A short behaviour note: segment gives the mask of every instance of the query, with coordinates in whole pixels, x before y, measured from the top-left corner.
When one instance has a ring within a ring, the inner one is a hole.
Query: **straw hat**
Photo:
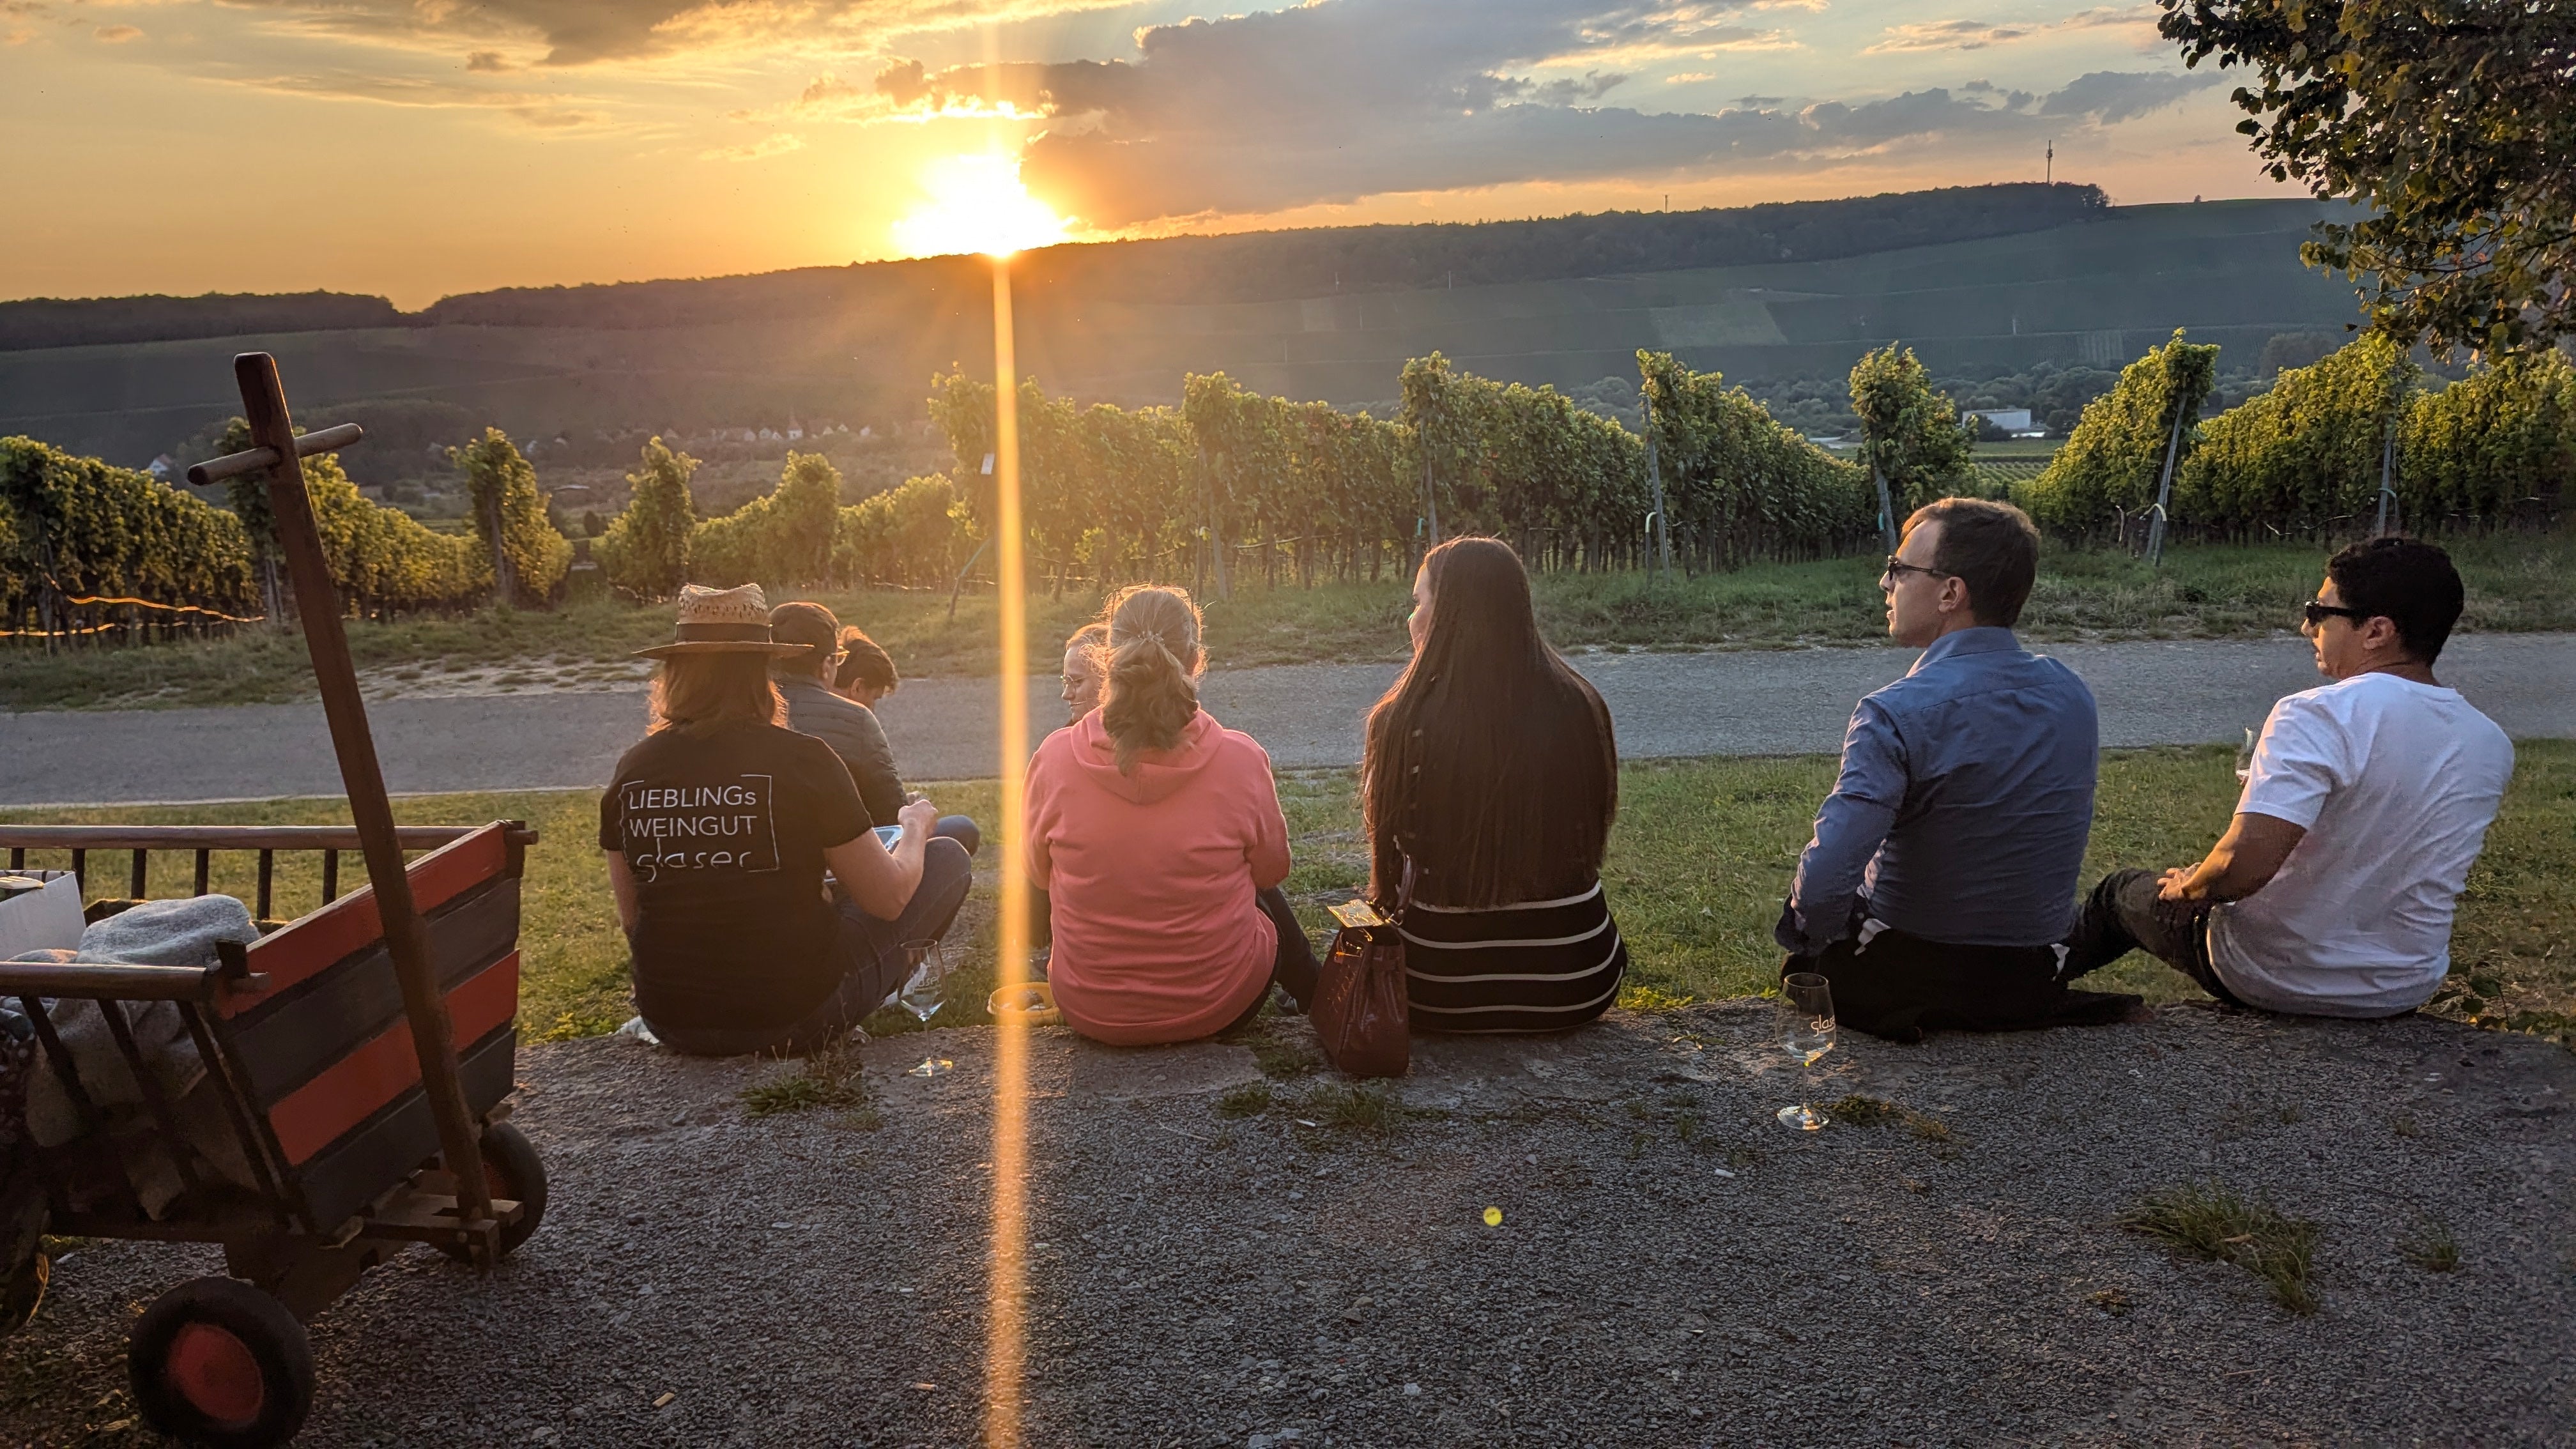
[[[722,590],[692,584],[684,585],[678,600],[675,643],[634,651],[639,657],[661,659],[682,655],[729,653],[755,653],[775,658],[807,654],[810,645],[773,643],[769,623],[769,609],[761,588],[757,584]]]

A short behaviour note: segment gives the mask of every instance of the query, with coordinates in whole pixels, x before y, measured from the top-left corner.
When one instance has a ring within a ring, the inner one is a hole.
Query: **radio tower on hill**
[[[2047,145],[2044,174],[2044,184],[2053,184],[2053,138],[2051,138]]]

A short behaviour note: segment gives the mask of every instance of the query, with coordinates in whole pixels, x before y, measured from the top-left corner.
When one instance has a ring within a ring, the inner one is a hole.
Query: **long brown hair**
[[[661,660],[651,688],[649,734],[675,729],[688,736],[701,737],[738,724],[781,724],[786,714],[784,703],[771,680],[767,655],[749,652],[678,654]]]
[[[1185,590],[1174,586],[1136,585],[1122,590],[1107,605],[1107,642],[1093,649],[1104,676],[1101,722],[1114,743],[1118,769],[1128,775],[1139,753],[1173,749],[1199,710],[1196,683],[1205,666],[1201,614]]]
[[[1413,660],[1368,715],[1362,785],[1375,894],[1391,903],[1401,877],[1400,850],[1417,864],[1417,895],[1437,904],[1478,907],[1554,898],[1582,890],[1597,877],[1617,803],[1617,752],[1609,713],[1595,690],[1543,641],[1537,626],[1526,573],[1516,551],[1497,539],[1468,537],[1437,546],[1424,559],[1431,620]]]

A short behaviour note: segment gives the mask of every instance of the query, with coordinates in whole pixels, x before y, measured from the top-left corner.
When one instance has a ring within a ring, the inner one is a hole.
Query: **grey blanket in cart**
[[[86,927],[78,950],[30,952],[15,960],[203,967],[216,964],[221,942],[255,942],[259,934],[245,903],[228,896],[209,896],[144,902]],[[196,1088],[205,1076],[204,1066],[173,1002],[120,1003],[147,1068],[202,1157],[222,1175],[247,1181],[249,1173],[218,1104]],[[43,1003],[74,1064],[83,1088],[113,1134],[148,1125],[149,1114],[143,1093],[94,1001],[67,997]],[[40,1056],[28,1081],[26,1131],[40,1146],[57,1146],[81,1134],[85,1125],[59,1077]],[[129,1155],[129,1173],[147,1208],[156,1214],[179,1189],[178,1176],[164,1155]]]

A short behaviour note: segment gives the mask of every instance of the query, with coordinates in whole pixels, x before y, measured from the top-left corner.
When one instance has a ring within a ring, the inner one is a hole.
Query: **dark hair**
[[[1109,602],[1107,643],[1092,650],[1104,676],[1100,720],[1115,745],[1116,764],[1123,775],[1129,773],[1139,752],[1176,748],[1183,731],[1199,711],[1195,683],[1204,666],[1200,613],[1184,588],[1136,584],[1120,592]]]
[[[770,613],[770,631],[773,642],[808,646],[805,654],[781,657],[772,667],[779,673],[826,677],[829,657],[835,652],[841,627],[833,611],[818,603],[799,601],[779,604]]]
[[[1597,877],[1617,804],[1617,753],[1610,715],[1595,690],[1543,641],[1535,618],[1527,575],[1517,554],[1504,541],[1473,537],[1452,540],[1430,551],[1423,563],[1430,603],[1428,631],[1412,661],[1368,716],[1362,782],[1375,896],[1391,904],[1401,880],[1400,851],[1417,865],[1417,895],[1433,903],[1473,908],[1548,899],[1582,890]]]
[[[2435,662],[2464,608],[2464,583],[2443,548],[2422,541],[2396,537],[2380,537],[2350,545],[2333,556],[2326,569],[2345,606],[2367,616],[2389,618],[2408,652],[2426,666]]]
[[[890,656],[857,626],[844,626],[839,633],[839,645],[846,655],[834,678],[834,688],[845,690],[857,685],[862,685],[881,694],[890,693],[899,687],[900,677]]]
[[[763,654],[748,652],[680,654],[663,659],[650,690],[650,734],[672,729],[694,738],[741,724],[779,724],[785,717],[785,705],[770,678],[768,659]]]
[[[2035,583],[2039,535],[2028,515],[2011,504],[1989,500],[1955,497],[1942,499],[1916,510],[1904,523],[1907,534],[1927,522],[1942,525],[1931,567],[1943,574],[1959,577],[1967,586],[1970,612],[1978,624],[2010,628],[2017,622]]]

